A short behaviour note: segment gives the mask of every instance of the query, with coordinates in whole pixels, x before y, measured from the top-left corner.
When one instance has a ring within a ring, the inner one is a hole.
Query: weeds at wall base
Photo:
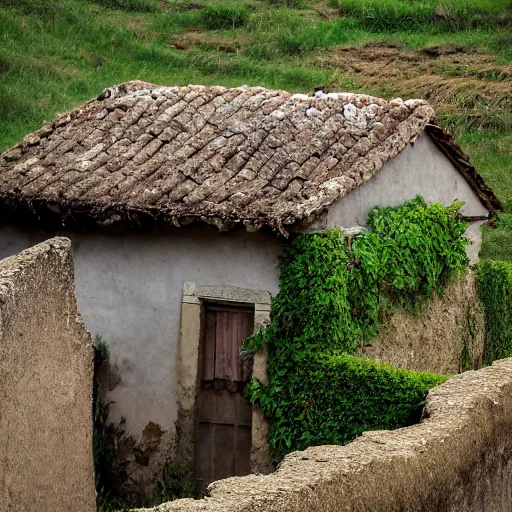
[[[162,503],[184,498],[197,498],[201,497],[197,486],[193,471],[189,465],[178,459],[170,459],[164,467],[156,484],[151,501],[153,506]]]
[[[95,473],[95,484],[97,495],[96,504],[98,512],[126,511],[142,507],[156,506],[162,503],[182,498],[196,498],[200,497],[192,470],[187,464],[177,459],[172,458],[167,461],[157,478],[150,497],[134,492],[125,492],[124,487],[129,478],[126,470],[124,461],[119,461],[117,451],[120,441],[133,447],[138,446],[133,438],[125,434],[123,418],[118,426],[109,421],[109,414],[110,404],[102,400],[101,385],[99,377],[102,366],[109,363],[110,352],[107,342],[100,336],[96,336],[94,343],[94,352],[95,356],[94,367],[93,396],[93,454]]]

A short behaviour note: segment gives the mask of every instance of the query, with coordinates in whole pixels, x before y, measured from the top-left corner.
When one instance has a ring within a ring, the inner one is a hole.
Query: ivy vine
[[[447,207],[437,204],[428,205],[420,196],[398,207],[376,208],[368,215],[368,232],[351,239],[336,229],[318,233],[297,235],[287,245],[281,267],[280,291],[272,303],[272,324],[263,331],[257,332],[246,341],[245,348],[256,349],[267,343],[269,383],[266,387],[254,379],[246,388],[247,397],[261,406],[270,423],[270,443],[276,456],[313,445],[347,443],[365,430],[406,426],[418,420],[428,389],[447,377],[395,368],[353,356],[358,345],[371,338],[378,332],[382,317],[391,306],[398,305],[413,309],[435,292],[441,293],[450,277],[465,272],[468,264],[465,248],[468,241],[462,237],[466,227],[458,215],[460,201]]]
[[[478,295],[483,304],[485,313],[486,335],[484,354],[484,364],[489,365],[495,360],[512,356],[512,263],[488,260],[478,263],[476,274]]]

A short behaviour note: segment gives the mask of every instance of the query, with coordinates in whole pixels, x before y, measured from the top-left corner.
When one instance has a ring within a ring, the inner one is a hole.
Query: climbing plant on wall
[[[484,363],[488,365],[495,360],[512,356],[512,263],[497,261],[483,261],[477,265],[476,275],[477,279],[477,289],[478,295],[484,306],[485,313],[486,333],[484,356]]]
[[[348,442],[364,430],[405,426],[418,420],[428,388],[446,379],[442,376],[398,369],[353,356],[359,344],[371,338],[377,333],[383,313],[394,304],[414,308],[435,292],[441,292],[449,277],[466,271],[468,262],[465,250],[467,240],[462,237],[466,226],[458,217],[459,201],[447,207],[436,204],[427,205],[420,196],[398,207],[376,208],[369,213],[367,232],[350,240],[338,229],[312,234],[298,235],[288,243],[281,268],[280,291],[272,303],[272,325],[247,339],[246,348],[257,348],[266,342],[269,355],[269,386],[253,381],[246,389],[247,397],[261,406],[270,423],[270,442],[276,455],[318,444],[335,444]]]

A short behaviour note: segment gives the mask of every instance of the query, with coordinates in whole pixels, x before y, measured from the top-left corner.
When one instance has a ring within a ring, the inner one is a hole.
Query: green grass
[[[500,228],[498,227],[492,228],[485,226],[483,228],[483,242],[480,254],[480,259],[503,261],[512,261],[512,230],[509,228]]]
[[[497,217],[494,227],[483,226],[483,245],[479,256],[483,259],[512,262],[512,214],[500,213]]]
[[[479,133],[472,132],[460,135],[459,141],[471,157],[474,164],[486,181],[493,189],[502,203],[505,212],[512,212],[512,133],[481,132]],[[499,214],[495,227],[483,226],[483,242],[480,257],[484,259],[503,261],[512,261],[512,219],[510,215],[504,214]]]
[[[512,212],[512,133],[480,132],[473,132],[459,135],[458,140],[471,157],[474,164],[498,196],[506,212]]]
[[[200,23],[203,28],[209,30],[226,30],[238,28],[247,24],[251,12],[249,8],[242,4],[214,4],[210,5],[206,5],[200,12]]]
[[[244,84],[284,89],[296,92],[312,92],[315,88],[328,86],[390,97],[424,96],[433,102],[443,123],[456,132],[457,137],[489,184],[495,189],[507,212],[512,212],[512,91],[507,93],[512,70],[512,0],[344,0],[202,0],[198,2],[154,0],[0,0],[0,150],[13,145],[41,124],[95,96],[105,87],[133,79],[172,85],[195,83],[237,86]],[[461,80],[454,85],[412,86],[404,80],[383,76],[372,82],[369,72],[340,71],[337,49],[344,47],[360,47],[368,43],[400,45],[404,52],[416,52],[427,47],[447,45],[485,53],[481,66],[432,60],[436,66],[431,72],[446,81]],[[505,258],[495,247],[501,247],[508,254],[504,235],[488,230],[483,254]]]
[[[65,111],[98,94],[104,87],[137,78],[157,83],[185,85],[191,82],[232,86],[247,84],[307,91],[327,81],[331,73],[325,70],[309,67],[295,58],[286,58],[263,65],[243,54],[228,54],[214,50],[206,52],[197,47],[182,52],[171,46],[168,32],[152,33],[154,28],[165,23],[155,14],[134,15],[120,11],[112,12],[95,5],[76,3],[56,11],[52,16],[28,14],[18,9],[0,9],[0,134],[0,149],[16,143],[28,132],[37,128],[43,121],[53,119],[58,112]],[[170,27],[169,33],[175,33],[175,27]]]
[[[505,25],[509,22],[512,14],[509,0],[451,0],[420,0],[416,1],[404,0],[333,0],[332,4],[339,8],[341,14],[356,18],[370,31],[394,30],[422,31],[427,27],[433,27],[447,32],[485,27],[495,28]]]

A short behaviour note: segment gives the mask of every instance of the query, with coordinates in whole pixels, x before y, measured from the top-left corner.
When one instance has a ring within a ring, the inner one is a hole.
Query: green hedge
[[[478,263],[476,274],[478,295],[484,306],[486,327],[486,335],[484,355],[484,363],[488,365],[495,360],[512,356],[512,263],[488,260]]]
[[[459,203],[446,207],[437,204],[427,205],[421,197],[395,208],[376,208],[369,215],[367,233],[354,237],[345,237],[341,230],[333,230],[296,236],[287,245],[281,267],[280,292],[272,303],[272,324],[265,330],[254,335],[247,340],[245,347],[257,349],[265,342],[268,346],[269,387],[265,387],[254,380],[247,388],[247,394],[253,402],[259,403],[271,424],[270,442],[277,456],[312,444],[348,442],[365,429],[405,426],[416,420],[429,386],[440,382],[444,378],[376,365],[372,361],[350,358],[345,354],[354,354],[358,346],[370,339],[378,332],[381,318],[392,304],[414,308],[436,291],[441,292],[449,277],[466,271],[468,261],[465,251],[466,240],[461,237],[467,225],[458,218]]]
[[[260,395],[261,384],[253,385],[252,391],[268,416],[272,418],[270,438],[276,454],[283,454],[293,450],[301,450],[311,446],[325,444],[346,444],[366,430],[391,429],[411,425],[419,421],[427,392],[432,387],[445,381],[448,377],[396,368],[370,360],[347,355],[314,357],[305,363],[304,371],[288,380],[288,386],[272,386],[270,394]]]

